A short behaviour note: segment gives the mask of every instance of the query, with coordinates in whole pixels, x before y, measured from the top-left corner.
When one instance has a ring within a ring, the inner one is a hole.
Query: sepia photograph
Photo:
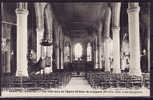
[[[151,2],[1,2],[1,9],[2,23],[1,27],[2,31],[1,34],[1,68],[1,96],[4,97],[92,97],[150,97],[150,12]]]

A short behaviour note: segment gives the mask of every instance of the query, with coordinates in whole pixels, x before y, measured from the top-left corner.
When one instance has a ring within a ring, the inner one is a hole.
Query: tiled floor
[[[66,87],[65,89],[79,90],[87,90],[85,89],[91,90],[92,89],[85,78],[86,77],[72,77],[71,81],[69,83]]]

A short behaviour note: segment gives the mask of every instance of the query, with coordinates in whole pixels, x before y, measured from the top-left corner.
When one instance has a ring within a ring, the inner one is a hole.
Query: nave
[[[149,91],[150,87],[150,17],[150,2],[143,3],[139,2],[126,2],[128,3],[120,2],[109,2],[91,3],[79,2],[73,3],[39,2],[30,3],[26,2],[18,2],[16,3],[1,3],[2,17],[2,88],[5,90],[20,88],[42,90],[55,89],[77,89],[81,90],[86,88],[92,91],[101,89],[101,91],[113,88],[118,89],[122,88],[140,90],[144,88]]]

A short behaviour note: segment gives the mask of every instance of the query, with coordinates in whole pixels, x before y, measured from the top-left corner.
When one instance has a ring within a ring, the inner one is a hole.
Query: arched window
[[[92,50],[91,43],[88,43],[87,48],[87,61],[92,61]]]
[[[81,44],[79,43],[77,43],[74,48],[75,60],[81,60],[82,54],[83,49]]]

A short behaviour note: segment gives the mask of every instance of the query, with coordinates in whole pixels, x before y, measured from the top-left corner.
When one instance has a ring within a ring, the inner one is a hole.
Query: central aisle
[[[70,90],[92,90],[92,89],[88,83],[88,81],[84,78],[86,77],[72,77],[72,78],[68,84],[65,88],[65,89]]]

